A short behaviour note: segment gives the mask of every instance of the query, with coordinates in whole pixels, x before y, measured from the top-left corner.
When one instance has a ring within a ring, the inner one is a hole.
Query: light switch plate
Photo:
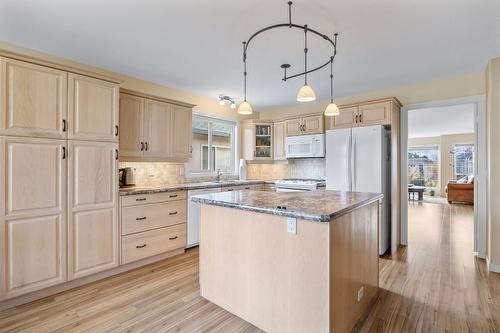
[[[287,232],[293,234],[297,234],[297,219],[295,218],[288,217],[287,220]]]

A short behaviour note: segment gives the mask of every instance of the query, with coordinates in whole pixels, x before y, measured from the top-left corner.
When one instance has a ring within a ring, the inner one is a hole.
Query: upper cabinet
[[[398,113],[401,106],[399,102],[395,98],[382,100],[354,105],[340,106],[340,115],[332,117],[328,117],[327,125],[327,129],[333,129],[377,125],[385,125],[390,126],[393,122],[393,113]]]
[[[191,141],[192,131],[191,127],[192,117],[192,111],[191,107],[179,105],[126,93],[120,93],[120,160],[125,161],[165,161],[186,162],[191,156]]]
[[[286,138],[285,131],[286,124],[285,120],[280,122],[275,122],[274,125],[274,137],[273,135],[274,143],[274,160],[286,160],[285,143],[285,136]]]
[[[253,121],[248,121],[243,123],[242,123],[243,149],[243,158],[247,160],[273,160],[273,122],[262,122],[256,123]]]
[[[68,76],[68,114],[69,130],[68,139],[100,141],[118,142],[119,127],[118,126],[118,108],[119,88],[117,84],[110,82],[81,75],[70,73]]]
[[[324,133],[324,116],[321,114],[317,115],[314,115],[301,118],[286,120],[285,126],[286,130],[286,136],[308,135],[313,134],[319,134]]]
[[[0,135],[26,136],[46,138],[55,138],[62,139],[66,138],[67,122],[67,72],[12,59],[0,57]]]

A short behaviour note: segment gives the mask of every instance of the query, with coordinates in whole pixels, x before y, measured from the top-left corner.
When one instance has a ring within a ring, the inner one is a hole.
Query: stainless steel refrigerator
[[[373,126],[328,130],[326,134],[326,186],[327,190],[362,192],[383,193],[384,197],[380,206],[379,221],[379,254],[385,253],[390,247],[390,178],[390,133],[382,126]]]

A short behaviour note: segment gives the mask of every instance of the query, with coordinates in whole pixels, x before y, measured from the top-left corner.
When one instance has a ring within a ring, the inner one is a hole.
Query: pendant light
[[[304,77],[305,79],[304,84],[300,89],[297,95],[297,101],[300,102],[308,102],[316,100],[316,96],[313,89],[307,84],[307,55],[308,51],[307,44],[307,32],[308,28],[306,24],[304,27],[304,69],[305,67],[304,73],[305,73]]]
[[[326,108],[324,112],[325,117],[326,116],[336,116],[340,114],[340,113],[338,106],[334,103],[333,76],[333,57],[331,57],[330,64],[331,70],[330,77],[331,85],[330,98],[331,96],[330,102]]]
[[[251,106],[247,101],[247,75],[246,58],[246,54],[244,51],[244,58],[243,56],[244,66],[244,98],[243,102],[239,105],[237,113],[243,115],[249,115],[253,113],[253,110]],[[246,42],[243,42],[243,48],[245,51]]]

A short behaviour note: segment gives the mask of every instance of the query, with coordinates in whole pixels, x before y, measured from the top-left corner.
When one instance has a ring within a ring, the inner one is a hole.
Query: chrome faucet
[[[220,169],[218,169],[217,172],[217,182],[220,182],[220,178],[222,175],[222,173]]]

